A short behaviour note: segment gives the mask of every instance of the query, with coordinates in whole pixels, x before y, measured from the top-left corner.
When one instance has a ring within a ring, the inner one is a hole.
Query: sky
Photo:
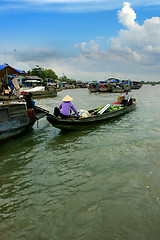
[[[103,80],[113,77],[120,79],[127,79],[141,81],[160,81],[160,0],[132,0],[128,1],[114,0],[0,0],[0,64],[6,63],[18,69],[27,71],[39,66],[45,69],[52,69],[60,78],[64,75],[69,78],[87,82]]]

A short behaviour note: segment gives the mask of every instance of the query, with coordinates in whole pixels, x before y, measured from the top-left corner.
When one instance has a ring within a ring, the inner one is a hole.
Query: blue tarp
[[[115,83],[119,82],[119,80],[111,80],[110,83]]]
[[[127,81],[123,80],[119,83],[122,84],[131,84],[131,81],[129,80],[125,80]]]
[[[17,74],[24,74],[24,72],[15,68],[12,67],[8,65],[3,64],[5,65],[0,65],[0,77],[4,77],[5,73],[6,75],[6,69],[8,74],[8,75]]]
[[[6,65],[0,65],[0,70],[6,67]]]
[[[109,83],[107,81],[103,80],[98,82],[102,83]]]

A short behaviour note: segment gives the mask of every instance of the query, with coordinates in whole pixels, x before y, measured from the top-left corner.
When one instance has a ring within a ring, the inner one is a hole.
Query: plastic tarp
[[[24,92],[32,92],[41,91],[45,91],[45,87],[43,86],[36,86],[36,87],[29,89],[28,89],[24,88],[26,89],[22,88],[20,89],[21,93]]]
[[[115,83],[119,82],[119,80],[111,80],[110,83]]]
[[[7,75],[11,75],[16,74],[17,75],[24,74],[24,72],[15,68],[12,67],[8,65],[3,64],[5,65],[0,65],[0,78],[3,78],[7,73]]]
[[[19,99],[20,97],[20,89],[16,76],[13,80],[12,78],[12,82],[14,86],[14,93]]]
[[[109,83],[106,81],[98,81],[101,83]]]
[[[129,80],[123,80],[119,83],[122,84],[131,84],[131,81]]]
[[[24,82],[29,83],[40,83],[42,81],[38,80],[27,80]]]

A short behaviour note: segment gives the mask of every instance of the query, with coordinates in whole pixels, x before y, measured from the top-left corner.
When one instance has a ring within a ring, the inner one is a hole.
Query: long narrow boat
[[[131,111],[135,109],[136,107],[136,103],[134,102],[129,106],[122,106],[118,109],[117,110],[109,111],[107,108],[104,112],[96,109],[90,110],[88,111],[90,115],[89,117],[83,118],[77,118],[73,116],[73,117],[66,119],[58,118],[55,116],[51,114],[47,114],[47,118],[48,122],[52,124],[54,127],[59,128],[63,130],[79,130],[82,126],[82,128],[86,126],[99,123],[103,121],[115,118]]]

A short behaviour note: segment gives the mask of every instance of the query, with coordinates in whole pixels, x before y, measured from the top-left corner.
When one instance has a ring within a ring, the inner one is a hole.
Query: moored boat
[[[125,92],[126,91],[130,92],[131,90],[131,86],[132,82],[129,80],[121,80],[120,84],[119,82],[120,89],[121,87],[124,91]]]
[[[71,118],[64,119],[58,118],[55,116],[51,114],[47,114],[47,118],[48,122],[52,124],[54,127],[59,128],[63,130],[78,130],[85,127],[90,125],[99,123],[103,121],[112,119],[122,115],[131,111],[135,109],[136,108],[136,104],[135,102],[131,102],[133,103],[129,106],[125,106],[125,108],[123,105],[115,103],[115,104],[109,105],[111,104],[108,104],[102,108],[93,109],[88,111],[89,115],[89,117],[82,118],[84,117],[77,118],[74,116],[69,117]],[[114,105],[114,109],[110,106]]]
[[[99,81],[99,91],[102,92],[112,92],[112,89],[113,87],[109,82],[105,81]]]
[[[46,86],[48,87],[40,86],[35,86],[37,87],[29,88],[21,88],[20,91],[21,95],[27,95],[30,91],[32,94],[33,98],[40,98],[51,97],[55,97],[57,96],[57,92],[55,87],[53,86]]]
[[[142,83],[137,81],[132,81],[131,88],[132,89],[140,89],[142,87]]]
[[[4,141],[12,137],[14,137],[28,130],[29,128],[33,126],[35,122],[46,115],[47,111],[38,107],[35,107],[35,109],[29,109],[27,110],[25,102],[9,102],[5,103],[1,102],[0,107],[0,142]]]
[[[45,110],[41,108],[34,106],[34,109],[31,107],[27,109],[27,106],[23,99],[20,99],[20,91],[19,84],[18,84],[16,76],[23,72],[8,65],[1,65],[0,68],[0,77],[2,80],[0,88],[1,92],[0,99],[0,142],[20,134],[24,132],[29,128],[39,119],[45,116],[48,111]],[[14,74],[14,78],[12,79],[10,83],[9,82],[8,78],[8,74]],[[15,95],[11,92],[11,88],[8,86],[12,86],[12,84],[14,85]]]
[[[99,83],[95,81],[94,81],[90,83],[88,87],[89,91],[92,92],[99,92]]]

